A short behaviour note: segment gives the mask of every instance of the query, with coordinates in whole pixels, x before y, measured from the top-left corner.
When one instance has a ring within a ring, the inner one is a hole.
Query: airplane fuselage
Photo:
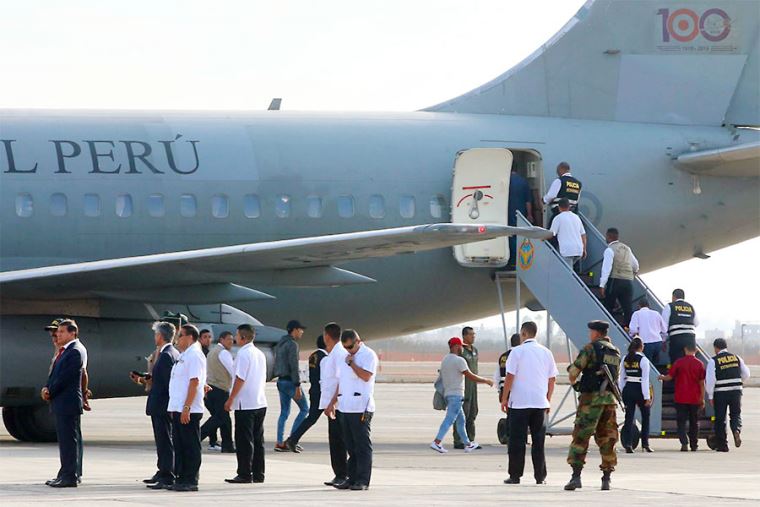
[[[9,270],[102,259],[444,221],[449,220],[453,160],[459,150],[477,147],[502,147],[538,152],[543,160],[544,178],[548,186],[558,162],[566,159],[584,185],[580,209],[599,227],[617,226],[638,257],[644,273],[755,236],[758,211],[758,180],[701,177],[701,195],[694,194],[692,177],[674,167],[670,157],[695,147],[702,149],[730,144],[735,133],[725,128],[690,127],[526,117],[437,113],[362,114],[258,113],[135,113],[6,111],[0,125],[0,171],[2,175],[2,270]],[[352,263],[346,267],[378,280],[376,284],[324,289],[265,287],[277,300],[238,305],[267,324],[278,325],[295,316],[314,326],[336,319],[364,331],[370,337],[392,336],[490,315],[498,311],[490,269],[461,268],[448,250]],[[101,317],[118,317],[107,303],[100,306]],[[738,143],[757,138],[756,132],[741,131]],[[441,217],[430,202],[446,202]]]

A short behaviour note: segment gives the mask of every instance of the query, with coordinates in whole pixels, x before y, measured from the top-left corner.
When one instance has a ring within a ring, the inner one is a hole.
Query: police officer
[[[546,194],[543,198],[544,204],[549,205],[551,212],[551,217],[547,225],[547,229],[553,220],[559,213],[559,199],[566,198],[570,203],[570,210],[576,213],[582,187],[582,183],[571,175],[570,170],[570,165],[564,161],[559,163],[556,169],[558,178],[554,180]]]
[[[510,349],[506,351],[499,356],[495,373],[493,378],[495,387],[497,385],[499,396],[500,401],[506,376],[506,363],[512,349],[520,345],[520,333],[514,333],[510,338]]]
[[[475,423],[478,413],[477,382],[469,379],[465,378],[465,389],[463,405],[466,421],[465,428],[468,436],[471,441],[475,441]],[[467,326],[462,329],[463,346],[461,355],[465,360],[470,371],[477,375],[478,373],[478,349],[474,346],[475,336],[475,330],[471,327]],[[455,427],[453,432],[455,449],[464,449],[465,445],[462,441],[462,439]],[[477,450],[482,448],[479,444]]]
[[[622,443],[626,453],[633,453],[632,434],[634,423],[636,407],[638,406],[641,414],[641,438],[642,448],[649,453],[653,452],[649,444],[650,410],[652,402],[652,394],[649,382],[651,367],[650,363],[643,353],[644,345],[640,337],[636,336],[631,341],[628,348],[628,353],[623,360],[623,366],[621,370],[618,385],[622,393],[622,397],[625,408],[625,420],[621,434]]]
[[[685,355],[684,348],[689,345],[696,347],[696,337],[695,330],[698,322],[693,305],[684,300],[685,292],[681,289],[675,289],[672,294],[672,301],[665,306],[662,313],[662,317],[667,326],[669,341],[669,350],[670,364],[674,364],[676,360]]]
[[[580,393],[573,433],[567,461],[573,469],[572,477],[564,490],[574,490],[581,487],[581,473],[584,465],[590,438],[593,435],[600,450],[602,461],[600,468],[603,472],[601,490],[610,490],[610,476],[617,463],[615,448],[618,437],[615,397],[603,369],[603,365],[607,365],[616,383],[620,361],[620,352],[611,342],[607,334],[609,322],[596,320],[588,323],[590,343],[585,346],[568,368],[570,382]]]
[[[706,377],[706,391],[711,404],[714,408],[715,416],[715,435],[717,442],[715,449],[720,452],[728,452],[726,429],[726,414],[730,408],[730,425],[734,439],[735,447],[741,447],[741,404],[743,381],[750,377],[750,371],[741,357],[728,351],[726,340],[722,338],[718,338],[713,342],[715,354],[707,366]]]

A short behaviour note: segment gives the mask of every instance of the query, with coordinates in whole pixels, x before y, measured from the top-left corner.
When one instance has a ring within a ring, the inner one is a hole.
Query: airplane
[[[760,58],[757,3],[734,0],[699,2],[589,0],[553,38],[519,64],[483,86],[440,104],[407,113],[310,113],[282,111],[218,112],[3,110],[0,114],[0,398],[5,426],[16,439],[39,441],[54,439],[51,418],[38,396],[53,351],[43,327],[58,315],[76,318],[89,353],[89,373],[95,398],[141,395],[126,375],[142,367],[151,347],[149,325],[163,310],[184,311],[195,322],[232,326],[243,321],[256,323],[261,330],[258,344],[271,357],[278,326],[296,317],[313,330],[333,319],[369,338],[392,337],[499,313],[492,276],[508,261],[507,236],[547,237],[544,228],[508,226],[505,191],[511,168],[527,176],[536,196],[544,193],[560,160],[568,161],[583,184],[579,210],[598,227],[617,226],[647,272],[757,236],[760,187]],[[507,307],[525,306],[529,294],[519,301],[505,292]],[[458,177],[493,193],[453,184]],[[473,244],[484,256],[465,254]]]

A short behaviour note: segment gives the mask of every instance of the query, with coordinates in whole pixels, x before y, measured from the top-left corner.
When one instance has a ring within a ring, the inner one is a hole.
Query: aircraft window
[[[83,202],[84,215],[88,217],[96,217],[100,216],[101,212],[101,200],[99,194],[93,194],[89,193],[84,195]]]
[[[54,216],[58,217],[65,216],[67,212],[67,198],[65,194],[59,193],[55,193],[50,196],[50,213]]]
[[[400,213],[403,218],[413,218],[415,215],[415,200],[414,196],[404,195],[399,200]]]
[[[212,197],[212,215],[216,218],[227,218],[229,215],[229,201],[227,195],[216,195]]]
[[[338,214],[341,218],[350,218],[354,216],[355,212],[355,207],[354,200],[353,196],[347,195],[338,196],[337,200]]]
[[[376,219],[381,219],[385,217],[385,202],[383,196],[379,195],[371,195],[369,199],[369,214],[371,218]]]
[[[290,216],[291,208],[291,197],[286,194],[279,194],[277,198],[275,205],[275,213],[278,218],[286,218]]]
[[[246,194],[243,199],[244,215],[248,218],[259,218],[261,214],[261,208],[260,203],[259,196],[255,194]]]
[[[133,213],[133,202],[132,198],[130,194],[121,194],[117,196],[115,204],[115,212],[118,217],[125,218],[130,217]]]
[[[191,194],[182,194],[180,197],[180,214],[182,217],[189,218],[195,217],[197,213],[197,202],[195,196]]]
[[[147,206],[148,212],[151,217],[163,217],[165,214],[164,198],[163,194],[150,194],[147,199]]]
[[[430,201],[430,211],[431,217],[436,218],[440,218],[444,215],[445,202],[445,198],[439,194],[432,197]]]
[[[318,196],[307,196],[307,215],[311,218],[322,218],[323,212],[322,199]]]
[[[33,199],[30,193],[21,193],[16,198],[16,213],[18,217],[31,217],[33,213]]]

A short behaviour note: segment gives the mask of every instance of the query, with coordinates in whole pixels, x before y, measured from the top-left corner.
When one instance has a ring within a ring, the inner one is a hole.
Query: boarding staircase
[[[618,321],[618,316],[610,314],[597,297],[599,281],[604,252],[607,246],[605,238],[585,216],[579,215],[584,225],[587,237],[587,257],[582,261],[579,275],[568,265],[549,241],[540,241],[517,237],[516,271],[501,271],[494,273],[500,302],[503,302],[503,284],[511,280],[515,286],[518,307],[527,300],[532,309],[540,305],[563,330],[568,339],[568,352],[571,357],[570,342],[579,350],[588,343],[588,333],[587,322],[598,319],[610,322],[609,336],[613,344],[620,349],[622,357],[626,353],[630,338],[627,332]],[[666,351],[659,355],[663,361],[651,370],[649,382],[654,396],[650,419],[650,437],[677,437],[672,383],[658,381],[659,372],[667,372],[668,355]],[[560,408],[553,412],[548,424],[548,434],[564,434],[569,432],[568,428],[561,428],[559,424],[574,417],[574,410],[568,414],[562,414],[562,408],[571,396],[577,409],[577,397],[571,387],[561,400]],[[633,309],[641,298],[648,298],[651,309],[660,312],[664,308],[662,303],[640,277],[636,277],[633,284]],[[712,414],[708,404],[706,420],[700,424],[701,436],[708,437],[712,436],[712,425],[708,422]],[[532,307],[529,299],[520,296],[521,284],[526,287],[534,299]],[[530,222],[518,212],[517,226],[531,226]],[[700,350],[698,355],[704,363],[710,358]],[[634,442],[638,444],[638,433],[634,431]]]

